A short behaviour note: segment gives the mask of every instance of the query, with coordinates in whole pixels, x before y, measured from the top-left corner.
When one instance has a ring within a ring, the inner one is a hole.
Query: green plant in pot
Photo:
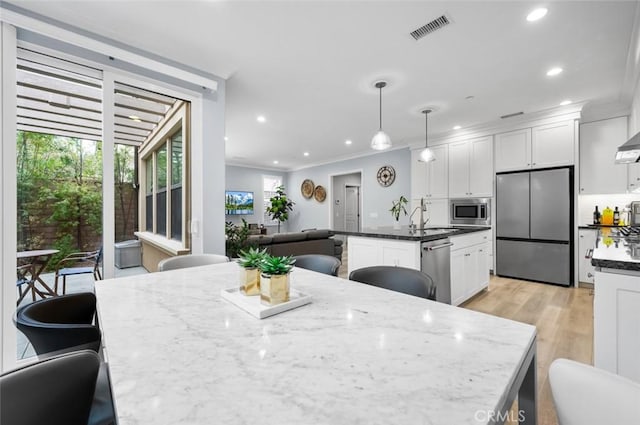
[[[260,299],[263,304],[272,305],[278,304],[289,301],[290,285],[290,272],[296,260],[291,256],[274,256],[266,255],[263,259],[260,265],[261,274],[260,281]]]
[[[231,222],[225,222],[225,241],[226,255],[231,258],[236,258],[242,249],[246,248],[249,234],[249,227],[244,217],[242,220],[242,224],[239,226]]]
[[[280,224],[286,222],[288,219],[288,213],[293,210],[293,206],[295,203],[288,198],[286,194],[284,186],[280,186],[276,188],[276,195],[270,198],[271,205],[267,208],[267,212],[272,220],[278,220],[278,234],[280,231]]]
[[[246,295],[260,295],[260,266],[268,254],[267,254],[266,249],[261,250],[255,247],[251,247],[247,250],[243,250],[239,251],[239,258],[238,263],[240,267],[239,279],[240,291]]]
[[[402,194],[399,199],[392,201],[392,208],[389,210],[394,218],[398,226],[400,214],[404,213],[405,217],[408,213],[407,212],[406,205],[408,204],[408,200]]]

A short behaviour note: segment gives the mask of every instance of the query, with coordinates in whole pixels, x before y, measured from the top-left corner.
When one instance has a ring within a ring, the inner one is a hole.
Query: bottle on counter
[[[593,223],[594,225],[598,225],[601,224],[601,215],[599,211],[598,210],[598,206],[595,206],[595,209],[593,213]]]
[[[601,217],[601,224],[604,225],[609,225],[609,226],[613,225],[613,210],[609,207],[607,206],[603,211]]]
[[[617,206],[616,206],[614,211],[613,214],[613,224],[614,226],[618,226],[620,223],[620,213]]]

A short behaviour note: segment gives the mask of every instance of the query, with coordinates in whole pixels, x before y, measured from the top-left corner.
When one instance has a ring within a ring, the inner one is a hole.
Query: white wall
[[[243,191],[249,191],[254,192],[254,215],[232,216],[226,215],[224,220],[239,224],[243,218],[249,223],[264,224],[264,216],[263,175],[277,176],[281,177],[284,184],[286,185],[287,179],[287,172],[228,165],[225,167],[226,173],[226,190]],[[285,222],[284,228],[281,224],[281,231],[286,231],[287,227]],[[220,198],[220,205],[223,206],[224,196]],[[285,187],[288,196],[291,190],[286,186]],[[294,211],[296,210],[296,206],[294,206]]]
[[[600,214],[608,205],[613,211],[617,205],[620,212],[632,201],[636,201],[640,199],[640,195],[631,193],[632,194],[604,194],[584,195],[578,196],[578,226],[588,225],[593,223],[593,214],[595,206],[597,206]]]
[[[333,194],[329,193],[331,176],[350,173],[362,170],[361,194],[363,207],[362,213],[363,221],[363,228],[378,226],[393,226],[393,219],[389,211],[393,200],[397,200],[401,196],[410,197],[410,152],[408,148],[374,154],[358,158],[299,170],[288,173],[288,177],[286,185],[289,195],[296,203],[289,225],[289,231],[296,231],[307,228],[328,228],[330,224],[330,203],[333,198]],[[311,179],[315,185],[322,185],[327,191],[327,199],[322,203],[318,203],[314,198],[305,199],[299,190],[304,179]],[[383,165],[392,165],[397,173],[395,181],[390,187],[383,187],[378,183],[376,178],[378,170]]]

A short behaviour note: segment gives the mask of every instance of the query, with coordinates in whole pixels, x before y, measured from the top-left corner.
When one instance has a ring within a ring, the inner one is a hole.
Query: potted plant
[[[280,224],[288,220],[288,212],[292,210],[295,203],[288,198],[285,192],[284,186],[282,185],[276,188],[276,195],[270,198],[271,205],[267,208],[267,212],[270,216],[272,220],[278,220],[278,234],[280,231]]]
[[[246,248],[249,232],[249,228],[245,219],[243,217],[241,227],[231,222],[225,222],[225,241],[226,255],[231,258],[236,258],[242,249]]]
[[[243,250],[239,251],[239,258],[238,263],[240,267],[239,279],[240,291],[246,295],[260,295],[260,265],[267,255],[266,249],[261,250],[256,247],[252,247],[247,250]]]
[[[272,305],[278,304],[289,301],[289,284],[290,272],[296,260],[291,256],[274,256],[266,255],[260,264],[261,275],[260,282],[260,299],[263,304]]]
[[[389,211],[391,212],[393,217],[394,217],[396,222],[393,227],[399,227],[399,218],[401,213],[404,213],[405,217],[408,214],[406,208],[407,203],[408,205],[408,200],[402,194],[397,201],[392,201],[392,207]]]

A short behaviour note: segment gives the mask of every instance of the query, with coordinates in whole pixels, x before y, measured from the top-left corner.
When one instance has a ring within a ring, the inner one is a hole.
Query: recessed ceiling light
[[[461,126],[459,125],[455,125],[453,128],[453,130],[457,130],[461,129]]]
[[[547,71],[546,75],[549,76],[555,76],[563,72],[563,69],[559,67],[555,67]]]
[[[266,122],[266,118],[262,115],[260,115],[256,117],[257,121],[261,123],[265,123]]]
[[[274,160],[273,163],[273,164],[277,164],[280,162],[278,160]]]
[[[140,117],[139,117],[135,115],[131,115],[127,117],[133,121],[137,122],[141,122],[141,121]]]
[[[305,152],[302,154],[306,157],[309,156],[309,152]]]
[[[565,100],[560,103],[560,106],[565,106],[570,104],[573,102],[570,100]]]
[[[531,22],[536,21],[542,18],[547,14],[548,10],[545,8],[539,8],[530,12],[526,17],[527,21]]]
[[[351,145],[352,143],[352,141],[350,140],[346,140],[345,143],[347,145]]]
[[[224,138],[225,141],[228,141],[228,137],[226,135]]]

